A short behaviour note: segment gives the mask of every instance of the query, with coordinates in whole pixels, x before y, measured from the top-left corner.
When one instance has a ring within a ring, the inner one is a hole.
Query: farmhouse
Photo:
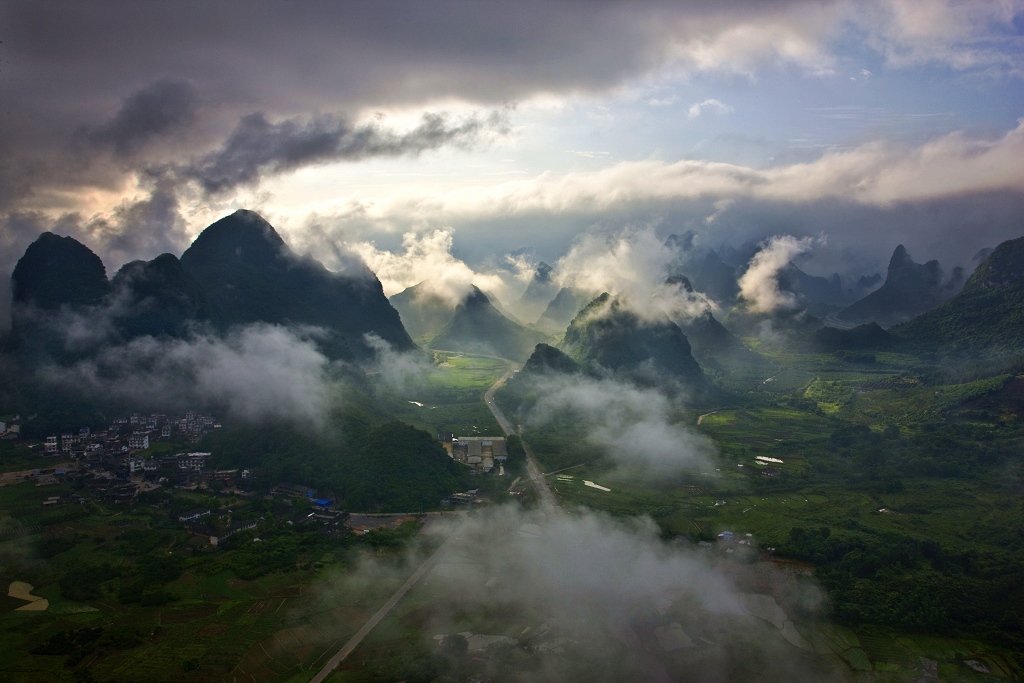
[[[182,522],[193,522],[204,516],[211,514],[211,510],[208,506],[204,508],[197,508],[184,512],[179,515],[178,520]]]

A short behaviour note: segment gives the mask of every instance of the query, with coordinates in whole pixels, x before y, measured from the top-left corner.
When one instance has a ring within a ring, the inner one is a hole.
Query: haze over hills
[[[546,308],[559,291],[559,287],[553,276],[554,268],[541,260],[535,268],[534,273],[526,288],[513,307],[519,317],[526,321],[536,320],[544,313]]]
[[[847,323],[861,324],[874,322],[886,328],[907,321],[936,306],[955,294],[963,284],[963,270],[957,267],[946,280],[937,259],[921,264],[914,262],[903,245],[898,245],[890,260],[885,281],[881,287],[836,314],[836,318]]]
[[[720,322],[716,319],[709,305],[696,315],[678,315],[672,319],[685,335],[691,346],[693,356],[704,366],[741,357],[747,361],[755,360],[756,355],[751,352]],[[668,279],[666,284],[678,286],[682,295],[692,297],[697,296],[689,280],[684,276],[673,276]]]
[[[119,316],[118,326],[125,338],[133,338],[146,335],[155,336],[181,337],[187,333],[190,324],[201,323],[212,319],[211,309],[204,288],[185,269],[179,259],[171,254],[163,254],[149,262],[133,261],[121,267],[112,280],[112,286],[122,300],[116,304],[124,307],[124,313]]]
[[[457,305],[451,318],[431,343],[432,348],[455,350],[501,356],[520,361],[526,360],[537,344],[548,339],[547,335],[525,327],[505,317],[491,302],[486,294],[474,286],[469,294]]]
[[[561,334],[577,314],[589,301],[585,294],[568,287],[562,287],[547,305],[543,313],[534,325],[539,329],[552,334]]]
[[[664,242],[666,248],[675,253],[675,257],[669,268],[669,275],[685,275],[696,290],[709,296],[722,307],[727,308],[733,305],[739,293],[738,278],[738,268],[726,263],[715,250],[698,244],[695,231],[687,231],[681,235],[671,234]]]
[[[390,303],[398,312],[405,328],[411,337],[428,341],[440,333],[452,318],[456,307],[448,299],[430,291],[424,283],[420,283],[389,297]]]

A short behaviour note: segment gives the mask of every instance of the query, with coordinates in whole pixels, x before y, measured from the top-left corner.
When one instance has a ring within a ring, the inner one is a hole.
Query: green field
[[[396,418],[434,434],[446,432],[467,436],[482,435],[500,435],[502,432],[482,399],[483,392],[506,371],[508,364],[500,360],[483,356],[434,352],[435,364],[422,382],[403,391],[401,396],[393,397],[390,406]]]
[[[43,499],[68,492],[65,485],[38,487],[29,482],[0,488],[0,576],[5,590],[12,580],[33,584],[33,593],[50,601],[46,611],[21,611],[24,601],[6,596],[0,603],[0,671],[5,681],[85,680],[138,681],[281,680],[309,678],[405,578],[407,570],[395,559],[394,570],[356,588],[338,580],[367,551],[385,558],[401,545],[402,535],[382,531],[355,539],[325,540],[315,529],[269,521],[258,529],[259,543],[251,532],[233,537],[225,548],[213,549],[204,537],[191,535],[165,511],[138,504],[125,509],[92,503],[43,508]],[[238,511],[246,502],[224,498],[217,501]]]

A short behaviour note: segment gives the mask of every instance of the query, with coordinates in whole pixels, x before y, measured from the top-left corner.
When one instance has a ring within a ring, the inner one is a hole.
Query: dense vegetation
[[[337,437],[302,430],[288,424],[253,426],[244,425],[223,430],[208,437],[202,446],[213,452],[216,466],[255,469],[254,487],[265,490],[278,483],[293,482],[316,487],[324,497],[335,497],[345,509],[364,512],[403,512],[435,509],[445,495],[469,487],[466,471],[447,455],[432,435],[399,422],[391,422],[374,426],[350,424],[350,428]]]

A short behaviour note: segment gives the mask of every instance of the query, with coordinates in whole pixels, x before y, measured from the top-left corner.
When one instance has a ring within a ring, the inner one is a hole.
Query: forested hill
[[[292,252],[270,224],[255,212],[240,210],[206,228],[180,258],[184,268],[204,289],[215,320],[221,327],[248,322],[291,323],[321,327],[329,332],[323,346],[332,357],[351,358],[369,353],[363,336],[370,332],[403,351],[414,346],[397,313],[384,295],[382,286],[373,273],[363,266],[355,272],[332,273],[312,257],[301,257]]]
[[[987,348],[1018,350],[1024,347],[1024,237],[1000,243],[977,268],[968,280],[961,292],[936,308],[903,325],[893,328],[892,333],[904,343],[917,347],[954,346],[976,350]]]
[[[399,422],[375,423],[357,417],[347,422],[341,433],[329,435],[312,433],[289,424],[239,425],[225,428],[208,436],[201,445],[214,453],[216,467],[255,469],[258,487],[266,489],[280,482],[292,482],[315,486],[321,495],[338,498],[340,509],[356,512],[412,512],[436,509],[446,495],[469,488],[468,469],[451,459],[431,434]]]
[[[598,366],[610,371],[639,378],[646,376],[684,380],[694,385],[704,385],[703,371],[693,357],[690,344],[679,326],[667,319],[657,322],[643,321],[623,304],[605,293],[593,301],[579,313],[569,326],[561,344],[561,351],[583,366]]]

